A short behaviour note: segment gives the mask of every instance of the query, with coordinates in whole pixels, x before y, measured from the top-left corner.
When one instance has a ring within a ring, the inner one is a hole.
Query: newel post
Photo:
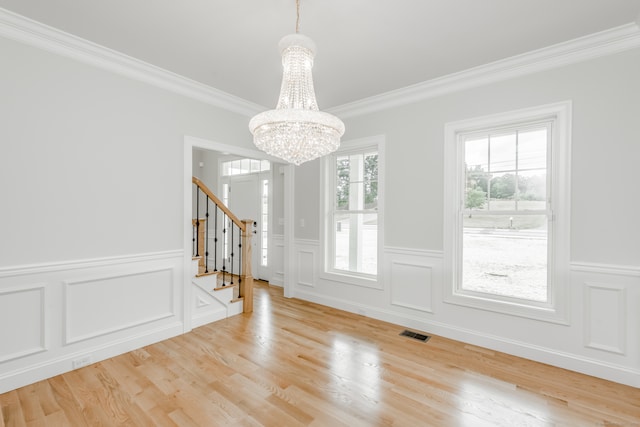
[[[241,235],[241,246],[242,262],[241,271],[240,294],[243,298],[243,313],[249,313],[253,311],[253,281],[251,261],[252,259],[252,248],[253,226],[254,220],[245,220],[241,220],[245,227],[245,228]]]

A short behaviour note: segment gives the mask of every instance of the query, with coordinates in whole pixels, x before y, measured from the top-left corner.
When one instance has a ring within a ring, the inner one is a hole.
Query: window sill
[[[330,271],[326,271],[320,274],[320,278],[335,282],[346,283],[346,284],[381,290],[382,288],[382,281],[379,280],[379,276],[362,275],[354,273],[338,270],[332,270]]]
[[[527,300],[513,301],[495,299],[488,296],[483,296],[460,291],[456,292],[450,292],[444,296],[444,303],[453,304],[488,311],[515,316],[564,325],[570,325],[566,311],[562,311],[557,307],[541,305],[533,305],[537,303],[527,304]]]

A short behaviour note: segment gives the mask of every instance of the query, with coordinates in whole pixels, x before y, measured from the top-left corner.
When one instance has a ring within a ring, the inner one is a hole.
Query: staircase
[[[197,178],[193,176],[195,208],[195,217],[192,221],[193,238],[191,276],[193,301],[192,314],[192,327],[196,327],[242,313],[249,313],[253,311],[253,279],[251,271],[251,241],[253,220],[240,220]]]

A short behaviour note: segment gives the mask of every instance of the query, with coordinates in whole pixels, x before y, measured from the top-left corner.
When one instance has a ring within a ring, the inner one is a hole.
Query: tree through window
[[[465,213],[463,221],[462,270],[462,289],[542,302],[548,302],[547,274],[548,242],[549,232],[547,220],[551,212],[547,202],[548,162],[548,147],[550,143],[551,123],[542,123],[508,130],[497,130],[463,137],[465,172]]]
[[[377,275],[378,200],[378,153],[375,147],[355,152],[334,154],[331,172],[334,176],[335,188],[332,192],[332,207],[330,227],[332,231],[330,236],[331,244],[331,249],[329,253],[329,269],[367,275]]]
[[[445,187],[443,256],[444,300],[451,303],[542,320],[566,324],[568,312],[568,285],[570,242],[570,190],[571,102],[567,101],[452,122],[445,125]]]

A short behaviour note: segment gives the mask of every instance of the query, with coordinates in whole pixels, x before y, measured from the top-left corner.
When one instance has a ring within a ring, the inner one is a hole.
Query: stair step
[[[230,301],[230,303],[235,303],[240,302],[244,300],[244,297],[238,297],[240,298],[235,298]]]
[[[229,285],[221,286],[217,287],[212,290],[214,291],[220,291],[226,289],[238,287],[238,284],[227,284]]]
[[[215,275],[219,273],[218,271],[210,271],[206,273],[199,273],[194,277],[203,277],[208,276]]]

